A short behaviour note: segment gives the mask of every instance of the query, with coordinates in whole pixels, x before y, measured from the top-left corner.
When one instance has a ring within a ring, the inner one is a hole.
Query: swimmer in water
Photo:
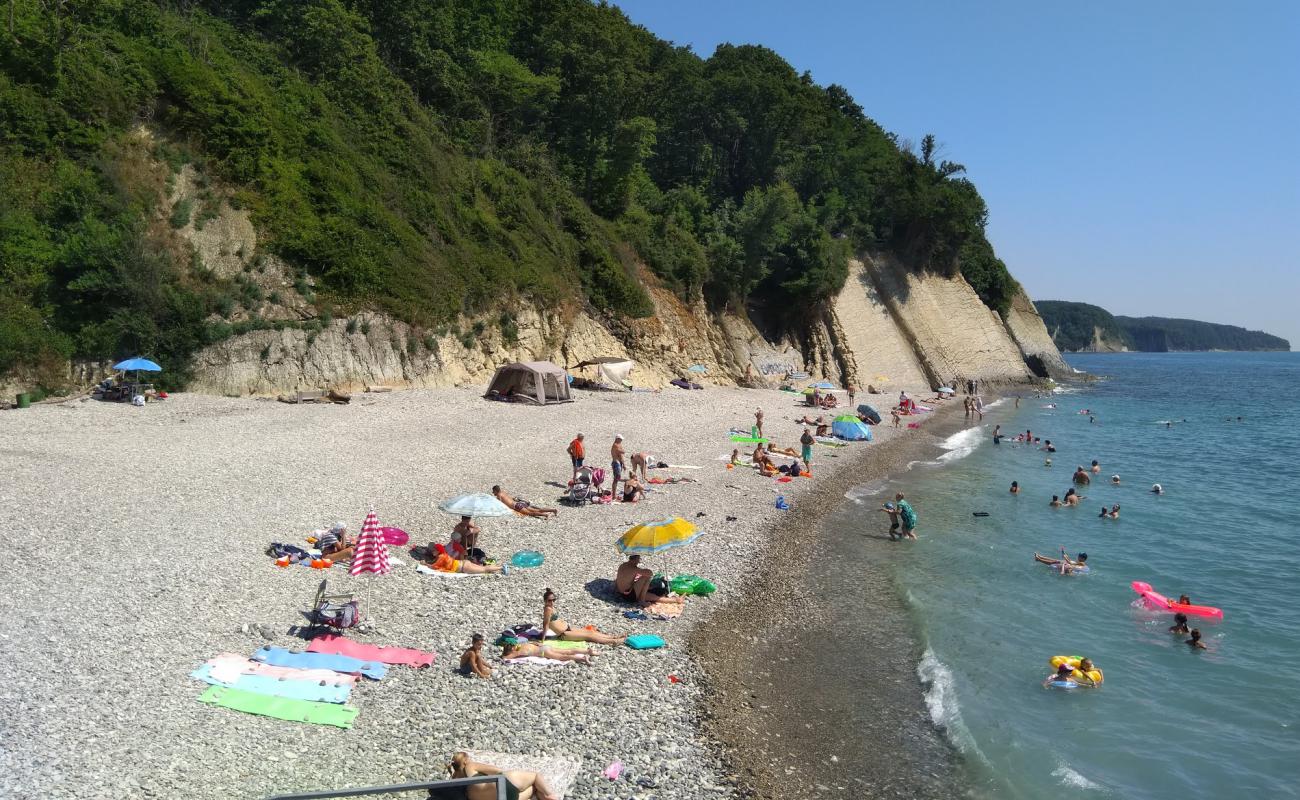
[[[1188,595],[1182,594],[1178,599],[1177,603],[1184,605],[1193,605]]]
[[[1109,518],[1109,510],[1104,504],[1099,515],[1099,518]]]
[[[1152,486],[1150,492],[1161,496],[1164,492],[1164,491],[1161,485],[1157,483]]]
[[[1175,624],[1169,627],[1168,631],[1173,634],[1185,635],[1190,634],[1190,629],[1188,625],[1188,617],[1182,613],[1176,613],[1175,618]]]
[[[1037,562],[1050,566],[1059,571],[1063,574],[1067,574],[1081,568],[1087,568],[1088,553],[1080,552],[1076,560],[1071,560],[1062,552],[1062,556],[1059,560],[1043,556],[1036,552],[1034,554],[1034,558]]]
[[[1012,481],[1009,492],[1012,494],[1018,494],[1020,490],[1019,491],[1019,486],[1017,481]]]
[[[1098,671],[1093,663],[1087,658],[1081,658],[1079,664],[1078,671],[1082,674],[1074,679],[1084,685],[1095,687],[1099,681],[1095,681],[1088,673],[1094,671]]]
[[[1061,507],[1062,503],[1057,495],[1053,495],[1050,503],[1049,504],[1050,507],[1057,508]]]
[[[1091,463],[1091,466],[1090,470],[1092,474],[1100,474],[1101,470],[1101,466],[1097,460],[1093,460]]]
[[[1120,476],[1117,474],[1111,476],[1111,484],[1116,486],[1120,485],[1121,481]]]
[[[1111,509],[1108,516],[1112,519],[1120,519],[1120,504],[1114,504]]]
[[[1073,676],[1074,669],[1067,664],[1063,663],[1058,667],[1056,672],[1048,676],[1044,682],[1044,688],[1049,687],[1056,682],[1075,682]]]
[[[1185,641],[1185,643],[1194,649],[1208,649],[1206,645],[1201,641],[1201,632],[1197,629],[1192,629],[1190,633],[1191,638]]]

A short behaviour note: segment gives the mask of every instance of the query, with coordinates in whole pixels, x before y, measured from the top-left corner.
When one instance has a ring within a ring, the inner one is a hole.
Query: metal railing
[[[327,798],[341,798],[367,796],[433,789],[448,789],[492,782],[496,783],[497,800],[507,800],[506,785],[507,779],[504,774],[496,774],[444,780],[348,789],[313,791],[299,793],[281,794],[266,798],[266,800],[323,800]]]

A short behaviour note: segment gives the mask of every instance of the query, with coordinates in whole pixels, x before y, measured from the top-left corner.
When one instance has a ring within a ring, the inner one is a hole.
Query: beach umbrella
[[[143,371],[152,372],[161,372],[162,368],[153,361],[140,357],[134,357],[120,362],[114,365],[113,369],[125,372],[132,371],[136,371],[136,382],[139,383],[139,372]]]
[[[455,516],[486,517],[509,516],[513,514],[512,510],[494,496],[484,493],[470,493],[456,496],[440,504],[438,508],[444,512]]]
[[[446,513],[456,516],[467,517],[497,517],[513,515],[514,511],[492,495],[483,493],[470,493],[456,496],[440,504],[439,509]],[[477,545],[477,537],[467,537],[462,543],[468,552]]]
[[[935,389],[936,393],[948,393],[952,394],[956,392],[952,387],[943,386],[945,387],[939,387]]]
[[[350,573],[353,577],[364,574],[377,575],[387,575],[392,569],[388,554],[386,537],[375,512],[372,508],[365,518],[357,541],[355,545]],[[370,608],[371,581],[367,581],[366,600],[366,607]]]
[[[163,370],[159,365],[152,361],[141,357],[130,358],[114,365],[112,369],[124,371],[142,371],[159,372]]]
[[[695,364],[688,367],[688,371],[696,373],[703,373],[707,372],[707,367],[699,364]]]
[[[809,389],[823,389],[821,390],[832,389],[836,389],[835,384],[825,380],[810,384]]]
[[[679,517],[641,524],[626,531],[616,542],[617,549],[624,554],[634,554],[649,555],[689,544],[702,534],[693,524]]]

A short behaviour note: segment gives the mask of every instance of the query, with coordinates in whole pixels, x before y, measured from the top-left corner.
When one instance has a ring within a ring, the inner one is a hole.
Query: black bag
[[[670,587],[669,583],[662,575],[653,577],[649,585],[649,593],[660,596],[668,596],[670,593]]]

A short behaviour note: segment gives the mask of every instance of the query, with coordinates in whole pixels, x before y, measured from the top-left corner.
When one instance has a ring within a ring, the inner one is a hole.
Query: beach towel
[[[419,564],[416,569],[418,573],[429,575],[452,578],[462,578],[481,577],[489,573],[474,573],[448,572],[440,570],[436,570],[423,564]]]
[[[684,604],[662,602],[659,602],[643,607],[643,611],[649,615],[662,617],[670,619],[680,617],[684,610]]]
[[[534,756],[470,750],[466,753],[472,760],[498,767],[503,770],[518,770],[539,773],[557,796],[561,798],[572,792],[582,767],[582,761],[576,757],[560,756]]]
[[[664,648],[666,644],[660,636],[653,634],[637,634],[628,637],[626,644],[632,648],[638,650]]]
[[[544,646],[549,647],[553,647],[559,649],[582,649],[591,645],[591,642],[562,640],[553,638],[547,638],[544,642]],[[542,643],[539,639],[539,643]]]
[[[434,660],[435,654],[414,649],[380,646],[357,642],[337,635],[322,635],[311,640],[307,652],[340,655],[370,661],[377,661],[384,664],[412,666],[418,668],[431,666]]]
[[[386,673],[387,667],[381,663],[337,655],[307,652],[297,652],[278,647],[266,646],[255,652],[252,656],[253,660],[277,666],[311,669],[327,669],[342,673],[357,674],[376,680],[382,679]]]
[[[324,685],[316,681],[269,677],[264,675],[244,674],[236,676],[236,680],[232,682],[221,681],[212,676],[210,667],[206,664],[189,675],[213,685],[227,686],[241,690],[264,695],[308,701],[343,704],[349,699],[351,686]]]
[[[358,710],[351,706],[305,701],[259,694],[222,686],[210,686],[199,698],[200,702],[211,704],[251,714],[286,720],[350,728]]]
[[[565,666],[576,663],[572,661],[563,661],[534,656],[525,656],[511,659],[503,659],[500,663],[504,665],[520,665],[543,666]]]
[[[205,665],[210,667],[209,675],[221,684],[232,685],[240,675],[250,674],[278,678],[284,678],[322,682],[326,685],[343,686],[352,686],[357,682],[358,676],[339,673],[332,670],[322,669],[303,669],[275,666],[255,661],[241,655],[229,653],[222,653],[207,661]]]

